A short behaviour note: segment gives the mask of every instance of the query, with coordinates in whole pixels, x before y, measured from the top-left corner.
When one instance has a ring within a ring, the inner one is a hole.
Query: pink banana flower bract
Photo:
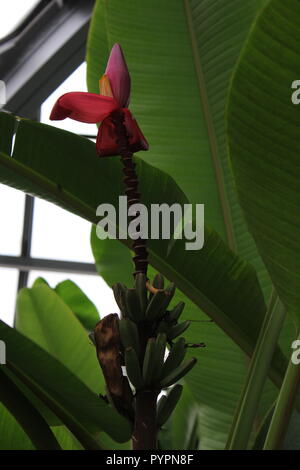
[[[118,155],[120,150],[118,143],[118,135],[114,121],[111,116],[120,113],[122,117],[126,130],[128,141],[128,149],[132,152],[136,152],[140,150],[148,150],[148,144],[139,127],[136,121],[127,107],[129,103],[130,93],[130,77],[122,50],[119,44],[115,44],[111,51],[105,72],[99,82],[100,88],[100,94],[89,93],[85,92],[72,92],[62,95],[56,102],[52,110],[50,117],[51,120],[61,120],[67,118],[87,123],[97,123],[101,122],[98,132],[96,144],[97,153],[102,156]]]

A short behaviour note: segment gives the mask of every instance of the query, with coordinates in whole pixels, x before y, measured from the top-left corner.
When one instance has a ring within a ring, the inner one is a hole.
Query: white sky
[[[13,31],[31,11],[39,2],[41,0],[0,0],[0,39],[4,37]]]
[[[89,239],[91,225],[86,221],[48,202],[35,198],[35,204],[32,245],[32,256],[36,257],[86,262],[93,262]],[[0,239],[0,255],[18,255],[20,251],[21,234],[23,222],[24,193],[0,184],[0,218],[1,222]],[[76,282],[95,304],[102,316],[119,311],[111,290],[99,276],[33,271],[29,277],[29,286],[38,275],[44,277],[53,287],[59,282],[65,279],[71,279]],[[63,121],[49,121],[48,117],[57,98],[68,91],[86,91],[85,75],[87,70],[85,62],[46,100],[41,109],[41,121],[77,133],[95,135],[97,130],[95,125],[81,123],[67,119]],[[0,268],[0,318],[12,325],[15,303],[18,274],[17,270],[13,269]]]

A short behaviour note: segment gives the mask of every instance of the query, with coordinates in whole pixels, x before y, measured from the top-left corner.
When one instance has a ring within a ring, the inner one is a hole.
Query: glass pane
[[[13,324],[15,308],[18,279],[19,272],[15,269],[5,268],[0,268],[0,278],[1,292],[0,315],[0,319],[12,326]]]
[[[73,261],[88,262],[94,262],[90,246],[90,236],[91,224],[83,219],[68,212],[46,201],[39,199],[35,199],[35,206],[33,228],[32,248],[31,255],[35,257]]]
[[[50,121],[49,118],[53,106],[58,98],[65,93],[76,91],[87,91],[86,78],[86,63],[84,62],[49,96],[42,105],[41,110],[41,122],[79,134],[88,135],[96,135],[97,131],[96,125],[83,123],[66,118],[68,119],[60,121]]]
[[[38,4],[40,0],[10,0],[8,1],[1,1],[0,6],[0,40],[4,37],[15,30],[19,25],[28,15],[34,8]]]
[[[73,261],[94,262],[89,244],[90,230],[90,224],[83,220],[61,209],[39,200],[37,200],[35,211],[34,222],[32,252],[32,256],[56,259],[61,259]],[[49,118],[52,108],[57,99],[65,93],[72,91],[87,91],[86,82],[86,63],[84,62],[51,94],[43,104],[41,108],[41,122],[80,134],[89,135],[95,135],[97,131],[96,126],[75,121],[68,119],[61,121],[50,121]]]
[[[51,287],[55,287],[56,284],[67,279],[71,280],[77,284],[96,306],[101,316],[102,317],[110,313],[119,313],[119,309],[115,301],[112,290],[100,276],[61,273],[42,271],[31,271],[29,275],[29,280],[28,284],[30,287],[37,277],[43,277],[48,282]]]
[[[0,234],[0,255],[20,255],[23,223],[24,206],[25,196],[22,192],[1,184],[0,185],[0,220],[2,220]]]

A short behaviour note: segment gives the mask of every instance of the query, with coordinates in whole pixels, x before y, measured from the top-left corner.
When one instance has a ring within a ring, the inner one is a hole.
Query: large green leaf
[[[55,292],[59,295],[77,317],[81,324],[88,330],[92,330],[100,318],[97,308],[81,289],[74,282],[70,280],[66,280],[57,284],[55,288]]]
[[[292,103],[291,98],[292,92],[291,85],[300,75],[299,51],[300,43],[299,23],[300,19],[300,5],[298,0],[281,1],[272,0],[259,17],[245,46],[232,83],[228,111],[229,146],[238,193],[251,231],[281,299],[299,326],[300,322],[300,293],[299,289],[300,267],[300,252],[299,248],[300,228],[299,207],[300,203],[299,180],[300,176],[299,155],[300,146],[299,131],[300,108]]]
[[[0,368],[0,400],[13,415],[38,450],[62,450],[44,418],[17,386],[7,373],[8,371],[4,368]]]
[[[131,107],[150,144],[150,152],[140,154],[141,158],[172,175],[191,201],[205,203],[205,218],[219,233],[233,249],[254,265],[266,297],[270,291],[270,280],[251,237],[246,228],[238,202],[227,155],[225,125],[225,102],[231,74],[254,17],[267,0],[218,0],[218,2],[205,0],[151,0],[124,2],[120,0],[97,0],[95,7],[90,30],[87,52],[87,78],[89,91],[98,93],[98,81],[103,72],[110,49],[114,42],[119,42],[124,50],[132,79]],[[208,345],[205,360],[201,361],[193,373],[194,381],[193,394],[200,404],[202,445],[220,448],[225,440],[248,361],[218,327],[203,323],[197,330],[193,323],[188,334],[196,337],[198,332]],[[100,260],[109,258],[110,244],[93,243],[94,254]],[[125,277],[124,263],[116,269],[112,263],[109,278],[107,269],[98,271],[110,282],[113,271]],[[274,390],[268,386],[263,398],[262,410],[269,406],[274,396]],[[292,334],[290,327],[283,332],[284,345],[288,348]],[[196,317],[201,313],[187,300],[187,311]],[[119,249],[119,259],[126,259],[127,253],[121,254]],[[224,366],[229,360],[231,364],[230,370]],[[198,269],[198,276],[203,275],[203,269]]]
[[[0,444],[0,450],[34,450],[35,448],[29,438],[11,413],[7,410],[1,402],[0,405],[0,437],[1,435]]]
[[[125,284],[126,285],[130,285],[133,280],[131,266],[132,256],[129,249],[123,245],[120,244],[118,240],[110,239],[99,240],[96,233],[96,227],[92,225],[91,236],[91,246],[97,270],[107,283],[111,286],[117,281]]]
[[[70,309],[50,287],[41,284],[35,287],[23,289],[19,292],[17,300],[16,321],[16,329],[29,338],[40,346],[61,362],[95,393],[104,392],[104,380],[98,364],[95,351],[89,339],[86,331]]]
[[[300,450],[300,435],[299,431],[300,427],[300,419],[298,410],[297,412],[295,409],[291,417],[287,432],[282,446],[282,450]],[[256,436],[254,444],[252,448],[255,450],[262,450],[267,436],[272,417],[274,411],[275,403],[269,410],[265,417],[259,430]]]
[[[0,403],[0,450],[34,450],[35,448],[29,438],[9,411]],[[83,448],[75,438],[65,426],[59,425],[61,426],[55,426],[51,428],[62,449],[65,450],[80,450]],[[106,434],[105,439],[109,437]]]
[[[192,202],[205,203],[206,222],[213,226],[232,248],[237,250],[243,258],[248,259],[258,270],[263,287],[267,287],[269,282],[251,237],[247,232],[234,187],[227,154],[225,124],[225,105],[230,78],[253,19],[267,0],[218,0],[218,2],[205,0],[148,0],[132,0],[125,4],[123,0],[97,0],[92,19],[87,50],[87,79],[89,91],[99,93],[99,77],[104,73],[107,57],[114,42],[120,42],[124,51],[132,79],[131,107],[150,145],[150,150],[140,155],[143,159],[171,175]]]
[[[45,280],[38,278],[31,289],[22,289],[19,293],[17,298],[16,321],[16,329],[25,335],[59,360],[81,380],[95,393],[104,392],[104,379],[96,358],[95,349],[88,337],[88,334],[69,307],[65,304],[58,294],[48,286]],[[58,425],[59,421],[46,409],[38,403],[40,409],[52,425]],[[75,291],[80,300],[84,299],[84,305],[89,307],[93,306],[78,287]],[[74,306],[74,295],[70,300],[70,291],[63,289],[63,294],[68,294],[68,298]],[[71,292],[74,292],[74,287],[71,283]],[[93,318],[85,315],[85,320]],[[96,315],[94,309],[92,315]],[[67,281],[66,287],[70,286]]]
[[[0,336],[7,344],[8,352],[7,365],[3,365],[4,371],[6,367],[40,399],[71,429],[81,443],[87,443],[88,447],[100,448],[98,436],[100,431],[105,431],[116,440],[123,442],[130,438],[130,427],[125,419],[120,416],[56,359],[30,340],[12,328],[0,321]]]
[[[28,121],[21,121],[16,135],[13,158],[0,154],[0,177],[1,181],[52,201],[93,222],[97,222],[96,209],[100,202],[112,203],[117,208],[119,195],[123,193],[121,170],[121,164],[117,158],[103,159],[97,158],[93,143],[65,131]],[[179,288],[199,307],[216,321],[249,355],[253,348],[265,310],[264,300],[253,268],[228,249],[217,234],[210,228],[206,226],[204,248],[197,251],[185,250],[185,239],[168,242],[168,240],[149,240],[149,258],[152,265],[176,283]],[[142,202],[149,207],[151,203],[186,203],[187,199],[172,179],[168,175],[136,158],[142,193]],[[123,240],[126,245],[130,244],[130,240]]]
[[[46,285],[40,284],[35,287],[23,289],[19,292],[17,300],[16,319],[16,329],[40,346],[63,364],[95,393],[104,393],[104,379],[97,360],[95,350],[89,339],[86,331],[70,309],[54,291]]]
[[[52,430],[55,436],[63,450],[83,450],[83,448],[80,444],[68,429],[64,426],[53,426]]]
[[[167,240],[152,240],[149,244],[150,261],[153,266],[176,283],[179,289],[193,301],[187,313],[192,320],[199,320],[199,307],[216,321],[216,325],[202,323],[191,331],[191,337],[209,342],[211,346],[207,353],[213,358],[212,362],[199,361],[199,374],[191,373],[188,381],[193,387],[193,394],[202,405],[201,413],[208,414],[212,408],[217,411],[219,418],[225,416],[217,447],[224,445],[228,428],[243,380],[245,368],[245,361],[241,353],[224,334],[220,340],[218,325],[227,333],[249,354],[252,352],[265,310],[265,306],[253,268],[228,250],[218,235],[211,228],[206,228],[205,245],[201,251],[185,251],[184,240],[178,240],[170,246]],[[94,144],[84,139],[64,131],[28,121],[21,121],[16,136],[13,158],[4,155],[0,156],[0,175],[1,181],[54,202],[96,223],[96,208],[100,202],[107,202],[117,206],[118,196],[123,193],[121,166],[118,158],[100,159],[96,157]],[[173,180],[164,173],[136,158],[144,204],[187,202],[185,197]],[[212,369],[216,378],[216,387],[222,399],[212,407],[211,390],[202,386],[203,380],[208,384],[212,383]],[[280,384],[284,362],[280,354],[273,364],[271,374],[276,383]],[[235,368],[215,368],[218,360],[233,364]],[[221,390],[225,383],[235,384],[234,388],[230,387],[223,396]],[[227,412],[221,411],[225,404],[228,405]],[[208,398],[203,402],[204,395]]]
[[[183,440],[179,445],[183,433],[185,437],[189,427],[189,415],[194,416],[196,413],[199,417],[199,432],[201,437],[200,444],[201,449],[223,449],[225,444],[235,409],[245,378],[246,362],[244,354],[222,331],[215,323],[209,322],[207,317],[180,291],[176,291],[173,303],[184,301],[186,306],[182,315],[182,320],[192,320],[190,327],[185,333],[186,340],[191,343],[205,342],[207,348],[198,350],[193,349],[190,354],[198,359],[197,366],[188,375],[185,379],[185,392],[188,397],[189,408],[185,410],[184,405],[176,407],[173,420],[161,437],[161,441],[165,448],[180,449],[184,444]],[[95,257],[96,265],[101,266],[101,260],[103,255],[102,246],[103,241],[97,238],[93,229],[92,244],[92,249]],[[258,420],[263,417],[270,402],[275,399],[274,390],[269,388],[265,395],[261,408],[258,412]],[[116,276],[121,270],[123,279],[128,279],[128,286],[132,286],[132,267],[128,262],[116,268]],[[113,276],[114,269],[108,278],[105,270],[103,273],[100,268],[100,272],[109,283],[113,277],[115,283],[118,278]],[[149,278],[153,279],[155,271],[151,266],[147,269]],[[104,240],[107,248],[110,241],[116,243],[114,240]],[[129,250],[124,254],[129,256]],[[230,363],[231,367],[225,365]]]

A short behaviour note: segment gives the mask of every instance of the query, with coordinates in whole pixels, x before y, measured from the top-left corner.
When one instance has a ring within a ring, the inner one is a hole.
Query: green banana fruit
[[[161,372],[161,376],[164,377],[168,376],[171,372],[172,372],[180,365],[184,358],[186,353],[186,345],[185,340],[182,336],[173,344],[171,348],[167,358],[163,365]]]
[[[159,379],[161,375],[161,371],[164,363],[165,351],[166,350],[167,338],[165,333],[160,333],[157,337],[155,341],[154,356],[154,361],[155,367],[153,371],[152,377],[152,381],[153,383],[158,379]]]
[[[147,321],[153,321],[157,319],[158,318],[162,317],[165,312],[164,304],[165,304],[166,299],[166,295],[164,291],[162,290],[158,290],[153,296],[150,301],[146,310],[145,317]]]
[[[156,329],[156,333],[167,333],[170,328],[170,326],[165,319],[162,319],[158,325]]]
[[[159,273],[157,274],[156,274],[151,285],[157,289],[164,289],[164,280],[163,276]]]
[[[158,404],[157,411],[157,423],[158,427],[162,427],[166,422],[169,418],[174,410],[180,398],[182,393],[183,387],[182,385],[176,384],[171,390],[167,396],[163,396],[164,400],[160,399]]]
[[[177,322],[185,306],[185,303],[181,301],[168,313],[167,320],[167,321],[171,323],[173,322]]]
[[[168,341],[170,341],[175,338],[182,334],[189,326],[190,325],[190,321],[185,321],[185,322],[172,326],[169,330],[167,334]]]
[[[140,351],[139,336],[137,327],[135,323],[128,318],[124,318],[120,320],[119,321],[119,330],[121,339],[124,349],[131,347],[135,350],[139,357]]]
[[[167,399],[167,395],[162,395],[159,399],[157,403],[157,424],[159,428],[160,426],[159,421],[159,417],[160,411],[163,407]]]
[[[127,374],[128,377],[131,383],[137,390],[143,388],[144,384],[139,362],[138,357],[135,351],[132,347],[130,347],[125,349],[125,363]]]
[[[126,307],[128,315],[132,320],[138,323],[144,319],[144,315],[142,311],[137,293],[135,289],[127,289],[125,297]]]
[[[126,317],[126,308],[125,297],[127,289],[125,285],[121,283],[117,283],[112,286],[112,287],[115,299],[118,306],[123,317]]]
[[[152,381],[152,378],[155,367],[156,367],[154,359],[155,359],[155,338],[150,338],[147,343],[144,359],[143,364],[143,379],[145,383],[145,384],[150,385]]]
[[[147,297],[148,292],[146,286],[147,279],[146,275],[142,273],[138,273],[135,278],[135,284],[136,290],[140,305],[140,308],[143,316],[144,316],[147,308],[148,302],[148,295]]]
[[[172,283],[164,290],[165,294],[164,310],[166,310],[168,307],[175,293],[176,287],[174,283]]]
[[[166,388],[172,385],[179,380],[190,371],[195,364],[196,364],[197,360],[196,358],[191,358],[183,363],[174,370],[164,378],[160,381],[161,388]]]

